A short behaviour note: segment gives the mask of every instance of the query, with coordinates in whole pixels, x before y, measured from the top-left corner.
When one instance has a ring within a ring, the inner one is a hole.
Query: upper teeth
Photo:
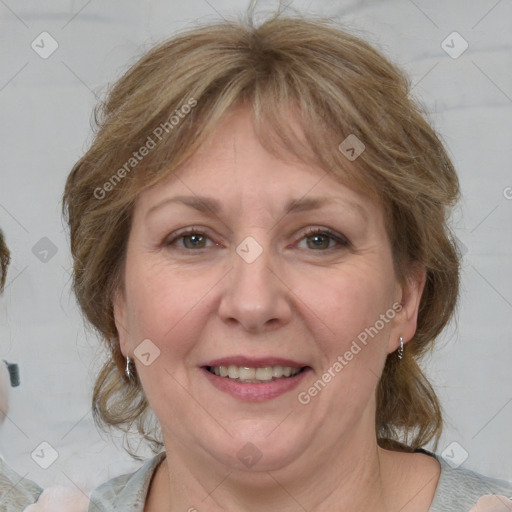
[[[270,381],[274,378],[278,378],[294,376],[300,372],[300,369],[287,366],[275,366],[257,367],[259,368],[231,365],[227,366],[220,366],[210,367],[210,371],[216,375],[246,382],[251,381]]]

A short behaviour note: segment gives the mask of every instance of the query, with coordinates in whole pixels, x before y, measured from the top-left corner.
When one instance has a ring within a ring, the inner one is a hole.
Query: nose
[[[269,249],[265,249],[253,260],[254,255],[249,254],[255,250],[254,241],[245,246],[250,249],[244,254],[244,247],[242,243],[238,248],[239,252],[233,253],[233,267],[224,280],[224,287],[219,307],[219,314],[223,321],[233,324],[239,324],[246,330],[252,332],[267,332],[284,325],[290,321],[292,314],[290,302],[289,289],[279,272],[275,254],[271,255]]]

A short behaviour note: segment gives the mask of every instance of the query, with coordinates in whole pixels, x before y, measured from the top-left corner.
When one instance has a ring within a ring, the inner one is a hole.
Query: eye
[[[335,248],[336,243],[337,245],[343,247],[347,247],[351,244],[344,236],[325,228],[310,228],[304,235],[301,241],[306,239],[307,247],[317,250],[327,250]],[[331,245],[332,241],[335,243]]]
[[[207,247],[206,243],[209,238],[204,232],[196,228],[188,228],[188,229],[175,233],[166,239],[163,244],[165,246],[171,246],[176,245],[180,249],[203,249]]]
[[[300,241],[306,240],[307,248],[316,250],[322,252],[336,248],[336,243],[341,248],[350,246],[350,242],[343,236],[326,228],[309,228],[303,235]],[[171,235],[163,242],[164,247],[175,246],[179,249],[186,250],[196,250],[208,248],[208,241],[211,241],[208,235],[199,228],[193,227],[178,232]],[[213,245],[218,246],[221,244],[213,242]]]

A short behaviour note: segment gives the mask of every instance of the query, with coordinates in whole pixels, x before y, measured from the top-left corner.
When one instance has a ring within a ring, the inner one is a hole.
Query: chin
[[[215,446],[216,450],[212,455],[223,464],[235,471],[239,471],[242,475],[246,473],[249,475],[261,472],[276,471],[288,466],[301,457],[311,440],[307,438],[306,428],[285,428],[276,421],[251,421],[250,428],[243,428],[248,425],[239,425],[236,431],[232,432],[232,437],[228,435],[224,436],[223,442],[212,442],[211,446]]]

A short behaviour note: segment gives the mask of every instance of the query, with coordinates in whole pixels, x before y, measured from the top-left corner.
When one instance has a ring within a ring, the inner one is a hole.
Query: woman
[[[89,505],[89,498],[73,487],[58,485],[50,487],[44,490],[34,482],[15,472],[6,464],[0,454],[0,512],[65,512],[82,512],[87,510]],[[7,367],[0,359],[0,427],[9,411],[8,388],[11,384]],[[2,293],[6,278],[6,274],[10,259],[10,253],[4,239],[2,231],[0,229],[0,293]]]
[[[268,510],[468,511],[484,494],[497,495],[500,507],[512,493],[511,485],[452,467],[422,447],[431,442],[435,449],[442,427],[440,403],[417,363],[453,315],[458,293],[459,258],[445,219],[459,195],[457,176],[441,142],[408,95],[408,82],[402,73],[366,43],[327,22],[275,17],[257,27],[249,23],[220,23],[188,31],[156,47],[131,68],[112,89],[99,114],[99,128],[91,148],[74,167],[65,186],[64,207],[69,221],[74,265],[74,287],[83,313],[105,340],[109,356],[96,381],[93,403],[98,423],[138,432],[161,452],[138,472],[109,481],[92,494],[90,510]]]
[[[43,491],[37,484],[27,479],[13,471],[4,461],[0,455],[0,511],[11,512],[18,512],[23,510],[29,505],[36,501]],[[9,410],[8,395],[8,388],[10,384],[9,374],[4,361],[0,359],[0,428]],[[7,270],[10,259],[10,254],[4,239],[2,231],[0,229],[0,294],[5,284]]]

